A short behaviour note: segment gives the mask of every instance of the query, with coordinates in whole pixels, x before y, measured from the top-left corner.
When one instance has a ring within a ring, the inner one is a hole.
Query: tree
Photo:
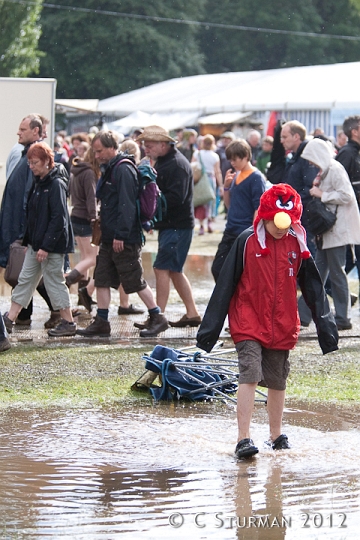
[[[311,65],[350,61],[359,58],[360,43],[292,34],[267,33],[256,31],[228,30],[211,28],[202,30],[200,40],[201,48],[206,54],[205,67],[207,72],[218,72],[269,69],[301,65]],[[297,3],[295,8],[292,4],[284,4],[283,0],[258,0],[256,4],[239,0],[207,0],[207,13],[211,13],[211,21],[222,23],[260,28],[277,29],[294,32],[358,35],[359,17],[351,5],[350,0],[303,0]]]
[[[42,5],[42,0],[36,0],[29,6],[0,0],[0,18],[1,22],[0,45],[0,76],[25,77],[31,73],[38,73],[39,69],[41,54],[37,48],[41,30],[39,22]]]
[[[185,3],[181,0],[154,0],[146,2],[142,0],[128,0],[99,2],[95,0],[88,0],[85,7],[90,11],[78,11],[79,2],[75,0],[60,0],[57,5],[70,6],[70,9],[60,9],[44,8],[42,19],[43,29],[39,47],[47,54],[41,63],[40,76],[56,78],[58,82],[57,93],[58,97],[77,98],[104,98],[141,87],[170,78],[203,73],[203,58],[198,49],[196,38],[198,28],[194,26],[106,15],[105,11],[129,13],[144,16],[154,16],[179,19],[197,19],[206,0]],[[99,12],[93,12],[100,5]]]

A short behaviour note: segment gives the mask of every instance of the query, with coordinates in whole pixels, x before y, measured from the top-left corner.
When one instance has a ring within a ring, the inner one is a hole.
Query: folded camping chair
[[[212,366],[204,362],[200,357],[200,353],[196,353],[192,355],[180,351],[157,345],[152,352],[150,356],[144,356],[146,363],[145,368],[161,375],[162,387],[150,387],[151,393],[156,400],[164,400],[185,398],[193,400],[216,398],[225,398],[237,401],[230,397],[229,394],[233,394],[237,389],[237,374],[229,370],[220,369],[218,366]]]

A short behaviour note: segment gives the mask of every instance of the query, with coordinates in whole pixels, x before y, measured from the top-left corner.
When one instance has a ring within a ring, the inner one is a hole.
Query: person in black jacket
[[[358,205],[360,207],[360,115],[355,115],[345,118],[343,125],[343,130],[349,141],[340,149],[335,159],[341,163],[349,175],[350,181],[354,190]],[[355,245],[354,249],[356,261],[354,261],[352,246],[348,246],[347,257],[346,272],[349,273],[356,263],[358,271],[359,281],[360,284],[360,245]],[[352,295],[352,304],[356,302],[354,295]]]
[[[151,159],[158,174],[157,183],[166,200],[167,210],[163,219],[155,224],[155,228],[159,230],[159,246],[157,256],[153,266],[156,279],[156,291],[157,301],[162,310],[165,311],[169,296],[171,281],[186,307],[186,313],[177,321],[168,323],[174,327],[199,326],[201,318],[195,304],[190,284],[184,272],[183,268],[192,239],[194,224],[193,195],[193,177],[190,163],[175,147],[175,141],[163,127],[154,125],[145,128],[142,134],[138,137],[137,141],[144,141],[146,155]],[[147,322],[140,326],[146,326]]]
[[[78,329],[77,334],[84,336],[109,336],[111,329],[108,321],[109,307],[111,298],[110,288],[118,289],[121,283],[126,294],[137,293],[148,309],[149,313],[149,325],[139,333],[141,337],[153,337],[168,328],[167,320],[155,302],[152,291],[143,277],[143,269],[141,263],[141,225],[138,212],[139,183],[137,169],[129,154],[119,153],[117,136],[111,131],[100,131],[94,137],[92,143],[92,149],[101,169],[102,174],[97,186],[96,194],[101,204],[100,212],[101,228],[101,242],[94,275],[98,307],[96,316],[92,323],[85,329]]]
[[[62,169],[56,166],[54,160],[54,153],[44,141],[32,144],[27,153],[28,163],[34,177],[34,181],[30,189],[27,201],[26,216],[26,226],[23,244],[28,247],[26,252],[24,264],[19,277],[18,284],[13,290],[10,311],[4,315],[4,321],[8,332],[12,333],[12,327],[17,316],[23,307],[27,307],[42,276],[45,286],[50,298],[53,308],[60,311],[61,319],[56,327],[48,331],[49,336],[71,336],[76,334],[76,325],[71,314],[69,292],[66,286],[63,271],[64,255],[74,251],[74,245],[73,234],[67,207],[67,179],[62,173]]]
[[[31,145],[46,138],[48,120],[40,114],[30,114],[21,121],[17,134],[19,143],[13,148],[7,160],[6,169],[7,182],[3,194],[0,212],[0,267],[5,268],[8,262],[10,246],[15,240],[23,238],[26,220],[25,203],[33,181],[33,175],[28,165],[27,152]],[[53,310],[49,297],[42,281],[40,281],[37,290],[47,304],[51,312],[51,317],[45,323],[45,328],[53,328],[59,321],[61,315]],[[23,326],[30,326],[33,309],[32,299],[27,308],[22,310],[16,320],[16,325]]]
[[[311,200],[310,189],[312,188],[313,182],[318,172],[318,168],[308,162],[308,161],[301,159],[301,155],[307,143],[306,138],[306,127],[298,121],[294,120],[284,123],[281,130],[281,142],[286,152],[291,152],[291,158],[286,160],[284,173],[282,178],[282,182],[291,185],[300,195],[304,210],[301,221],[307,233],[307,244],[314,258],[316,251],[315,238],[309,231],[307,227],[306,209],[307,203]]]

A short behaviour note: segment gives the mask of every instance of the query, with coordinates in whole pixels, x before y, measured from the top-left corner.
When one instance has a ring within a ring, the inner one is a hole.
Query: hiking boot
[[[84,276],[78,270],[74,269],[69,273],[69,274],[65,276],[65,281],[67,286],[70,288],[70,286],[80,281]]]
[[[163,331],[164,331],[169,327],[168,322],[166,318],[163,313],[151,313],[149,316],[149,322],[146,328],[140,331],[140,337],[154,337]]]
[[[258,449],[254,444],[251,438],[247,438],[240,440],[237,444],[235,450],[235,454],[238,459],[242,459],[249,458],[258,453],[259,451]]]
[[[106,337],[110,336],[111,330],[109,322],[96,315],[96,316],[92,322],[89,326],[83,329],[78,329],[76,334],[86,337],[97,336],[101,336]]]
[[[73,322],[66,321],[65,319],[60,319],[60,322],[55,328],[48,330],[48,335],[51,337],[61,337],[74,336],[76,333],[76,324]]]
[[[129,307],[125,307],[119,306],[118,311],[118,315],[138,314],[143,314],[144,312],[144,310],[139,308],[137,308],[131,304],[130,303]]]
[[[10,349],[11,347],[10,341],[6,338],[0,341],[0,352],[5,352],[5,351]]]
[[[141,330],[148,328],[148,327],[150,323],[150,317],[147,317],[149,318],[145,321],[138,323],[139,322],[134,322],[134,327],[135,327]]]
[[[15,325],[18,326],[31,326],[31,319],[21,319],[17,318],[15,321]]]
[[[6,312],[3,316],[3,320],[7,331],[10,335],[11,334],[13,330],[14,322],[9,319],[8,316],[8,312]]]
[[[336,323],[338,331],[339,330],[348,330],[352,329],[352,325],[351,322],[346,323],[346,322],[344,323]]]
[[[92,311],[92,305],[96,303],[92,301],[92,297],[88,294],[86,287],[85,287],[78,289],[78,305],[81,305],[85,307],[89,313]]]
[[[189,326],[192,327],[196,327],[200,325],[202,321],[201,317],[199,316],[188,318],[186,314],[185,315],[181,317],[178,321],[174,322],[169,321],[169,324],[171,327],[182,328]]]
[[[284,434],[281,434],[276,440],[272,442],[270,441],[265,444],[267,444],[272,447],[273,450],[275,450],[290,449],[291,447],[288,441],[288,437]]]
[[[61,320],[61,316],[59,311],[51,311],[51,313],[50,317],[44,324],[44,328],[47,329],[55,328],[60,322]]]

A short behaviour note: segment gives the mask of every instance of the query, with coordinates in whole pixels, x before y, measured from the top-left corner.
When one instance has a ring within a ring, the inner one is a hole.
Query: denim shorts
[[[72,225],[74,236],[81,237],[92,237],[92,228],[90,224],[91,223],[84,224],[74,223],[72,220]]]
[[[239,370],[239,384],[249,384],[256,383],[261,386],[276,390],[286,390],[286,381],[290,371],[289,354],[289,350],[275,350],[266,348],[256,341],[246,340],[236,343],[236,349],[238,354]]]
[[[193,233],[193,229],[167,229],[159,231],[158,242],[158,252],[153,267],[160,270],[166,270],[181,273],[190,247]]]

